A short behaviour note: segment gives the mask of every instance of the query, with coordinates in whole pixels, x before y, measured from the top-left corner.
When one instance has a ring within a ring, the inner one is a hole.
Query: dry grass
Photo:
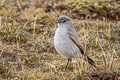
[[[71,6],[63,7],[70,2],[66,0],[66,4],[65,4],[61,1],[52,0],[50,3],[55,1],[57,5],[53,4],[55,5],[53,7],[50,7],[50,12],[47,6],[49,2],[42,0],[33,0],[33,2],[37,5],[30,7],[32,8],[27,8],[26,6],[29,2],[30,1],[12,2],[4,0],[7,2],[2,1],[0,5],[0,59],[0,79],[17,80],[17,79],[30,80],[63,80],[79,80],[83,79],[84,75],[88,73],[92,75],[91,73],[93,73],[102,72],[97,74],[101,74],[105,72],[115,72],[120,73],[120,25],[119,21],[114,22],[107,20],[105,16],[104,17],[103,15],[104,19],[100,20],[93,19],[85,17],[84,20],[80,20],[80,18],[77,18],[76,14],[78,14],[73,11],[75,10],[79,11],[79,9],[84,9],[79,7],[77,7],[73,9],[69,7]],[[67,15],[73,18],[74,24],[80,38],[80,39],[89,55],[97,64],[97,65],[102,68],[98,70],[93,67],[87,63],[83,60],[81,65],[78,64],[77,60],[76,60],[72,63],[73,69],[71,70],[64,71],[64,69],[66,65],[66,59],[58,55],[53,46],[53,36],[57,26],[55,22],[58,16],[60,16],[61,15]],[[74,5],[78,3],[79,1],[84,2],[83,0],[77,0],[76,2],[71,5],[74,7]],[[92,80],[92,76],[88,78],[84,80]],[[92,3],[96,2],[96,0],[95,1],[91,0],[88,0]],[[117,10],[118,6],[114,6]],[[62,5],[60,4],[64,4],[64,6]],[[88,10],[86,7],[85,9]],[[115,79],[118,80],[118,78]],[[70,8],[71,10],[68,9]]]

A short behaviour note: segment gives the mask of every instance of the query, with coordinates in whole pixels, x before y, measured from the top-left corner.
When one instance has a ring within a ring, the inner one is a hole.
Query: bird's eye
[[[67,22],[64,20],[62,20],[62,22]]]

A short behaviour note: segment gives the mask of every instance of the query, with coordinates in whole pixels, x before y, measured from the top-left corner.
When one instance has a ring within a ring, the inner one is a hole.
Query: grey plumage
[[[67,66],[69,62],[71,63],[72,58],[79,58],[77,59],[81,58],[81,55],[84,55],[85,60],[92,65],[96,67],[95,62],[90,58],[86,55],[85,54],[84,49],[82,45],[83,44],[81,44],[76,31],[72,22],[72,19],[67,16],[60,16],[57,21],[58,25],[58,27],[55,33],[54,38],[54,45],[57,52],[62,56],[68,58],[68,61]]]

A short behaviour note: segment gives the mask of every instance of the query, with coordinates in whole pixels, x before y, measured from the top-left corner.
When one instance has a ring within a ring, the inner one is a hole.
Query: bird
[[[95,67],[96,67],[96,65],[94,61],[89,57],[87,56],[81,43],[78,36],[73,24],[73,22],[71,18],[67,16],[60,16],[59,18],[58,16],[57,22],[56,20],[58,26],[55,32],[54,37],[54,46],[58,54],[66,58],[67,58],[67,63],[66,67],[67,69],[68,65],[71,65],[72,59],[77,58],[77,59],[81,59],[81,55],[85,57],[83,58],[90,64]]]

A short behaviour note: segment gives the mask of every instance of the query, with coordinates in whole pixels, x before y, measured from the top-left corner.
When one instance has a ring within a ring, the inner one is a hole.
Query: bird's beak
[[[57,19],[56,23],[60,23],[59,19],[58,21]]]
[[[55,22],[58,23],[58,21]]]

